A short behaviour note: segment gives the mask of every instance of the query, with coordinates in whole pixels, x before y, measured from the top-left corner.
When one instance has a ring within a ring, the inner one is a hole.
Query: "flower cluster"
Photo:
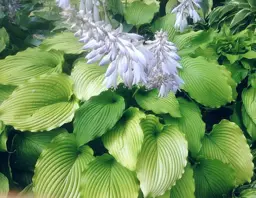
[[[86,0],[81,0],[80,6],[80,10],[76,11],[70,7],[70,4],[66,4],[67,0],[57,0],[58,5],[64,9],[63,14],[75,32],[75,36],[80,37],[80,41],[84,43],[83,49],[89,51],[86,57],[88,64],[98,62],[100,66],[109,65],[105,74],[105,83],[108,88],[112,87],[116,88],[118,79],[120,77],[125,85],[130,88],[134,85],[144,86],[148,89],[159,88],[159,96],[166,96],[171,91],[176,92],[179,88],[183,81],[179,78],[177,68],[181,67],[178,62],[180,58],[177,54],[177,48],[172,43],[167,40],[167,34],[162,31],[156,33],[154,41],[144,41],[144,38],[138,34],[123,32],[122,24],[115,30],[105,19],[101,20],[99,13],[99,7],[102,2],[97,2],[97,0],[91,0],[91,4]]]
[[[181,0],[179,5],[172,10],[172,13],[176,13],[176,17],[175,28],[181,32],[183,32],[188,25],[188,17],[190,17],[193,21],[193,23],[200,21],[200,17],[195,8],[201,8],[199,4],[200,2],[200,0]]]
[[[20,6],[19,1],[20,0],[0,0],[0,13],[3,12],[1,13],[6,13],[6,14],[9,18],[9,20],[13,20],[15,16],[17,11],[18,11]]]

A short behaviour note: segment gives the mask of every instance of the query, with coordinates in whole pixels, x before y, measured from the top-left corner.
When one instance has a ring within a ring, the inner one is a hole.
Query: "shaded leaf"
[[[9,190],[9,183],[8,179],[4,174],[0,173],[0,197],[3,198],[7,197]]]
[[[13,91],[16,87],[17,86],[7,85],[1,85],[0,83],[0,104],[11,95]]]
[[[247,17],[251,14],[250,9],[245,8],[236,13],[232,21],[231,20],[230,28],[232,28],[242,22]]]

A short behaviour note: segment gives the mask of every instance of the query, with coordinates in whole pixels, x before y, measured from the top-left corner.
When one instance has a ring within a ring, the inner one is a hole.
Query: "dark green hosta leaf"
[[[235,178],[233,169],[227,164],[225,164],[222,162],[218,160],[206,160],[204,159],[199,162],[194,168],[194,175],[196,187],[196,197],[209,198],[221,198],[226,195],[232,190],[235,185]]]
[[[8,46],[10,41],[9,40],[9,36],[5,28],[0,28],[0,53]]]
[[[131,24],[138,27],[141,25],[145,24],[150,23],[153,18],[155,13],[158,11],[159,7],[156,3],[147,4],[141,1],[135,1],[132,3],[128,4],[126,8],[125,7],[124,16],[128,24]]]
[[[167,124],[169,124],[177,126],[180,130],[180,131],[184,133],[188,142],[188,147],[192,155],[194,156],[198,153],[201,148],[202,144],[202,138],[204,137],[205,131],[205,123],[203,122],[201,112],[199,108],[195,103],[186,101],[185,99],[181,98],[179,98],[180,108],[181,114],[181,118],[173,118],[169,116],[164,117],[166,125]]]
[[[107,90],[105,83],[104,85],[105,74],[107,67],[102,66],[104,67],[97,65],[99,64],[87,64],[85,59],[83,58],[76,62],[72,71],[71,76],[74,82],[74,92],[78,99],[83,100],[87,100],[91,98],[93,96],[99,95],[103,91]]]
[[[234,100],[237,93],[235,89],[236,88],[236,84],[232,78],[231,73],[226,70],[222,65],[222,67],[217,64],[213,62],[209,62],[202,57],[193,58],[187,57],[183,57],[181,63],[183,67],[180,71],[180,75],[182,79],[183,79],[185,83],[182,88],[187,92],[188,92],[190,96],[198,102],[206,106],[213,107],[219,107],[225,104]]]
[[[151,91],[146,91],[140,90],[136,93],[135,98],[136,102],[140,105],[140,107],[146,110],[150,110],[154,112],[156,114],[167,114],[167,113],[174,117],[181,117],[179,106],[179,104],[176,98],[174,93],[169,93],[167,97],[158,98],[158,90],[155,89]]]
[[[0,84],[7,85],[19,86],[21,84],[34,77],[37,77],[44,74],[58,73],[62,73],[62,66],[64,62],[63,54],[57,51],[45,52],[40,50],[36,48],[30,48],[17,54],[13,56],[9,56],[2,60],[0,60]]]
[[[144,140],[141,151],[138,158],[137,167],[137,175],[140,181],[140,186],[145,198],[146,197],[154,197],[162,195],[174,185],[178,179],[180,179],[184,171],[184,169],[187,163],[188,150],[187,149],[187,142],[183,134],[174,126],[165,126],[160,123],[158,118],[152,115],[148,115],[146,119],[142,120],[141,124],[144,134]]]
[[[240,23],[248,17],[251,13],[250,9],[245,8],[236,13],[232,21],[231,20],[230,28],[232,28],[239,24]]]
[[[204,14],[204,16],[206,16],[211,12],[213,5],[213,0],[203,0],[203,2],[202,0],[200,4],[202,9],[202,10]]]
[[[220,22],[218,21],[228,13],[234,10],[237,6],[234,4],[228,4],[228,5],[217,7],[210,13],[209,18],[209,24],[212,25],[215,23]]]
[[[235,64],[225,65],[227,69],[231,72],[232,76],[232,78],[236,81],[234,82],[239,83],[244,79],[245,79],[248,74],[248,70],[243,67],[239,64],[237,63],[233,63]]]
[[[78,142],[80,146],[96,138],[101,136],[113,127],[122,115],[125,108],[124,98],[111,91],[106,91],[97,96],[92,97],[81,106],[76,113],[74,124],[74,132]]]
[[[256,125],[255,123],[248,114],[245,109],[244,105],[242,105],[242,111],[241,109],[242,115],[242,119],[244,126],[245,126],[248,133],[251,137],[254,142],[256,139]]]
[[[78,108],[77,100],[73,96],[72,87],[73,85],[71,79],[67,75],[63,74],[56,74],[44,75],[30,80],[24,84],[20,86],[11,94],[9,98],[4,101],[0,106],[0,118],[6,125],[10,125],[19,130],[24,131],[29,131],[33,132],[40,131],[48,131],[61,126],[64,124],[69,122],[73,119],[75,110]]]
[[[102,137],[104,145],[108,150],[110,154],[114,156],[117,161],[125,167],[133,171],[136,169],[137,158],[141,148],[144,136],[143,132],[140,126],[140,122],[142,118],[145,118],[145,114],[136,108],[131,107],[125,111],[122,117],[114,127]]]
[[[12,167],[21,170],[33,171],[37,160],[41,153],[49,144],[53,138],[61,133],[63,133],[68,132],[64,129],[59,128],[61,129],[57,129],[47,132],[37,133],[25,132],[16,134],[14,137],[12,145],[12,149],[14,152],[12,155],[13,160]]]
[[[0,197],[3,198],[7,197],[9,190],[9,182],[7,177],[1,173],[0,174]]]
[[[139,191],[139,184],[135,174],[121,165],[111,156],[107,154],[103,154],[105,155],[98,157],[88,165],[88,169],[84,171],[81,181],[80,189],[81,197],[86,198],[137,198]]]
[[[256,1],[254,0],[248,0],[248,4],[249,3],[251,7],[256,7]]]
[[[75,136],[73,134],[63,133],[56,137],[47,148],[41,154],[36,164],[34,177],[33,178],[33,190],[35,197],[40,198],[50,197],[59,198],[65,197],[72,198],[76,198],[80,197],[79,188],[80,184],[80,180],[82,172],[88,167],[88,163],[94,160],[93,154],[93,150],[89,146],[85,146],[79,147],[76,140]]]
[[[218,124],[214,126],[210,134],[205,136],[202,142],[202,147],[200,153],[201,156],[211,159],[216,159],[221,161],[224,163],[229,163],[234,170],[236,175],[236,184],[238,185],[251,180],[251,178],[253,175],[253,170],[254,166],[252,162],[252,155],[248,145],[241,129],[234,123],[227,120],[223,120]]]
[[[52,37],[48,38],[43,41],[39,47],[39,48],[43,50],[48,51],[52,50],[52,49],[64,52],[66,54],[80,54],[84,51],[82,49],[83,45],[79,40],[77,37],[75,37],[73,33],[69,32],[64,32],[55,35]]]
[[[107,10],[108,9],[114,14],[119,14],[123,15],[124,9],[123,2],[122,4],[121,0],[110,0],[106,1]]]

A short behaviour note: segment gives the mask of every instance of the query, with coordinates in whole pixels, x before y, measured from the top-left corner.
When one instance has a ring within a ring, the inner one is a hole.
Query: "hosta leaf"
[[[230,166],[218,160],[201,160],[199,164],[194,168],[194,176],[196,187],[196,197],[209,198],[221,198],[228,194],[232,189],[235,185],[235,181],[234,172]]]
[[[17,86],[7,85],[1,85],[0,83],[0,104],[11,95],[11,94],[16,87]]]
[[[205,136],[202,142],[202,147],[200,153],[201,156],[212,159],[216,159],[220,160],[225,163],[230,163],[236,174],[236,182],[238,185],[243,183],[247,181],[250,181],[253,174],[253,170],[252,155],[248,145],[242,131],[236,124],[226,120],[222,120],[219,124],[215,125],[214,126],[210,134]]]
[[[101,136],[114,126],[121,116],[124,110],[125,106],[124,98],[110,91],[102,93],[98,96],[93,97],[82,105],[76,113],[74,124],[74,132],[78,142],[80,146],[92,140],[97,137]]]
[[[15,152],[12,154],[13,164],[12,169],[13,167],[20,170],[22,170],[33,171],[37,160],[41,153],[49,144],[53,138],[61,133],[63,133],[68,132],[64,129],[59,128],[61,129],[57,129],[47,132],[41,133],[37,133],[25,132],[16,134],[14,137],[12,145],[12,150]]]
[[[2,103],[0,107],[0,119],[7,125],[12,125],[13,127],[22,131],[29,131],[33,132],[38,131],[47,131],[51,130],[71,121],[73,119],[74,113],[78,106],[77,101],[73,98],[72,87],[72,81],[67,75],[63,74],[53,74],[49,75],[44,75],[38,78],[32,79],[26,83],[20,86],[11,94],[9,98]]]
[[[9,44],[9,36],[5,28],[0,28],[0,54]]]
[[[236,81],[234,82],[239,83],[244,79],[245,79],[248,74],[248,70],[243,67],[239,64],[238,64],[234,63],[236,64],[225,65],[227,69],[231,72],[232,76],[232,78]]]
[[[138,181],[134,173],[127,169],[121,165],[111,156],[107,154],[103,154],[105,155],[98,157],[93,161],[89,165],[87,170],[83,173],[80,187],[81,197],[86,198],[137,198],[139,191],[139,186]]]
[[[152,28],[153,32],[160,31],[162,28],[162,30],[167,32],[168,36],[168,40],[172,41],[174,38],[176,31],[174,27],[175,22],[176,18],[176,15],[174,14],[169,14],[165,15],[165,16],[158,19],[152,24]]]
[[[242,118],[244,126],[246,127],[247,131],[252,138],[253,142],[254,141],[256,140],[256,125],[252,120],[251,118],[247,113],[244,106],[242,106],[242,111],[241,109],[242,114]]]
[[[180,71],[180,75],[182,79],[183,79],[185,83],[183,87],[184,90],[189,93],[190,96],[198,102],[206,106],[213,107],[219,107],[233,100],[233,94],[234,83],[230,73],[228,78],[226,73],[224,73],[222,68],[218,65],[214,63],[210,62],[201,57],[194,58],[184,57],[181,62],[183,67]]]
[[[199,108],[195,103],[186,101],[185,99],[181,98],[179,98],[180,107],[181,113],[181,118],[172,118],[169,116],[165,116],[165,123],[174,125],[179,127],[180,131],[184,133],[188,142],[188,147],[191,153],[191,154],[195,156],[199,151],[200,150],[202,145],[201,141],[204,136],[205,132],[205,124],[202,119],[201,112]]]
[[[33,198],[33,190],[32,192],[33,185],[31,184],[27,186],[18,194],[17,198]]]
[[[245,8],[236,13],[232,21],[231,20],[230,28],[232,28],[236,26],[236,25],[240,23],[245,19],[247,18],[245,17],[248,17],[251,13],[250,9]]]
[[[110,11],[114,14],[119,14],[123,15],[124,7],[121,1],[122,0],[108,0],[106,3],[107,9],[112,10]]]
[[[39,48],[43,50],[48,51],[52,50],[52,49],[64,52],[66,54],[79,54],[83,52],[82,47],[83,47],[83,43],[80,43],[78,38],[74,36],[74,34],[70,32],[64,32],[57,34],[52,37],[45,39],[41,44]]]
[[[178,179],[180,179],[184,171],[184,169],[187,163],[186,159],[188,155],[187,142],[184,136],[176,127],[172,126],[164,126],[159,122],[158,118],[152,115],[148,115],[147,118],[142,121],[141,124],[144,134],[144,140],[141,151],[138,158],[137,167],[137,175],[140,181],[140,186],[145,198],[146,197],[154,197],[162,195],[174,185]]]
[[[158,91],[155,89],[151,91],[145,91],[141,90],[136,93],[135,98],[136,102],[140,105],[139,106],[146,110],[150,110],[154,112],[156,114],[167,114],[167,113],[174,117],[181,117],[179,106],[179,104],[176,98],[174,93],[169,93],[167,97],[158,98]]]
[[[248,115],[255,124],[256,124],[256,113],[255,115],[256,109],[256,89],[252,87],[248,89],[245,89],[242,94],[242,99],[244,107]]]
[[[9,182],[6,176],[1,173],[0,174],[0,197],[3,198],[7,197],[9,190]]]
[[[74,81],[74,92],[78,99],[83,100],[87,100],[91,98],[93,96],[98,95],[103,91],[107,90],[106,86],[103,82],[105,78],[106,67],[102,67],[97,65],[98,64],[87,64],[85,60],[81,59],[76,62],[73,70],[71,74],[71,76]]]
[[[238,198],[255,198],[256,193],[256,189],[255,188],[253,189],[249,189],[243,190],[240,194]]]
[[[110,154],[115,157],[116,160],[125,167],[133,171],[135,170],[137,161],[137,157],[141,149],[142,144],[144,135],[142,130],[140,126],[140,122],[142,118],[145,118],[145,114],[140,111],[136,108],[131,107],[127,110],[126,110],[122,117],[114,127],[102,137],[103,142],[105,147],[108,149]]]
[[[0,61],[0,84],[17,86],[34,77],[39,76],[43,74],[50,74],[55,72],[59,73],[62,72],[62,66],[64,61],[63,54],[57,51],[46,52],[35,49],[30,48],[26,50],[21,52],[20,52],[14,56],[10,56]]]
[[[33,191],[36,197],[49,197],[60,198],[64,197],[69,198],[76,198],[80,197],[79,188],[81,175],[84,170],[88,167],[88,163],[94,159],[93,152],[91,148],[87,146],[79,147],[73,134],[63,133],[56,137],[51,143],[46,150],[42,152],[36,164],[34,177],[33,178]]]
[[[141,1],[135,1],[132,3],[127,5],[126,9],[125,7],[124,16],[128,24],[131,24],[138,27],[141,25],[148,23],[150,23],[153,18],[155,13],[158,11],[159,7],[157,4],[153,3],[149,4],[149,5]]]
[[[2,124],[1,120],[0,123],[0,152],[4,152],[7,151],[7,147],[8,133],[7,129],[3,126],[1,126]]]

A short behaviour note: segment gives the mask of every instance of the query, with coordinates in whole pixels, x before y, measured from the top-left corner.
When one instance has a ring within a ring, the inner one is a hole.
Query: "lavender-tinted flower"
[[[146,41],[148,49],[154,54],[155,60],[151,69],[148,74],[148,81],[146,85],[148,89],[159,88],[159,96],[163,97],[169,95],[167,94],[171,91],[175,93],[184,82],[178,75],[178,71],[177,68],[181,68],[181,65],[179,63],[180,58],[177,54],[177,49],[173,43],[168,41],[167,33],[161,30],[155,34],[155,41]]]
[[[56,0],[57,5],[64,10],[69,9],[70,9],[70,1],[68,0]]]
[[[172,13],[176,13],[176,17],[175,28],[181,32],[183,32],[188,25],[188,23],[187,18],[190,17],[193,21],[193,23],[200,21],[200,17],[194,7],[201,8],[199,4],[200,0],[182,0],[179,5],[172,10]]]

